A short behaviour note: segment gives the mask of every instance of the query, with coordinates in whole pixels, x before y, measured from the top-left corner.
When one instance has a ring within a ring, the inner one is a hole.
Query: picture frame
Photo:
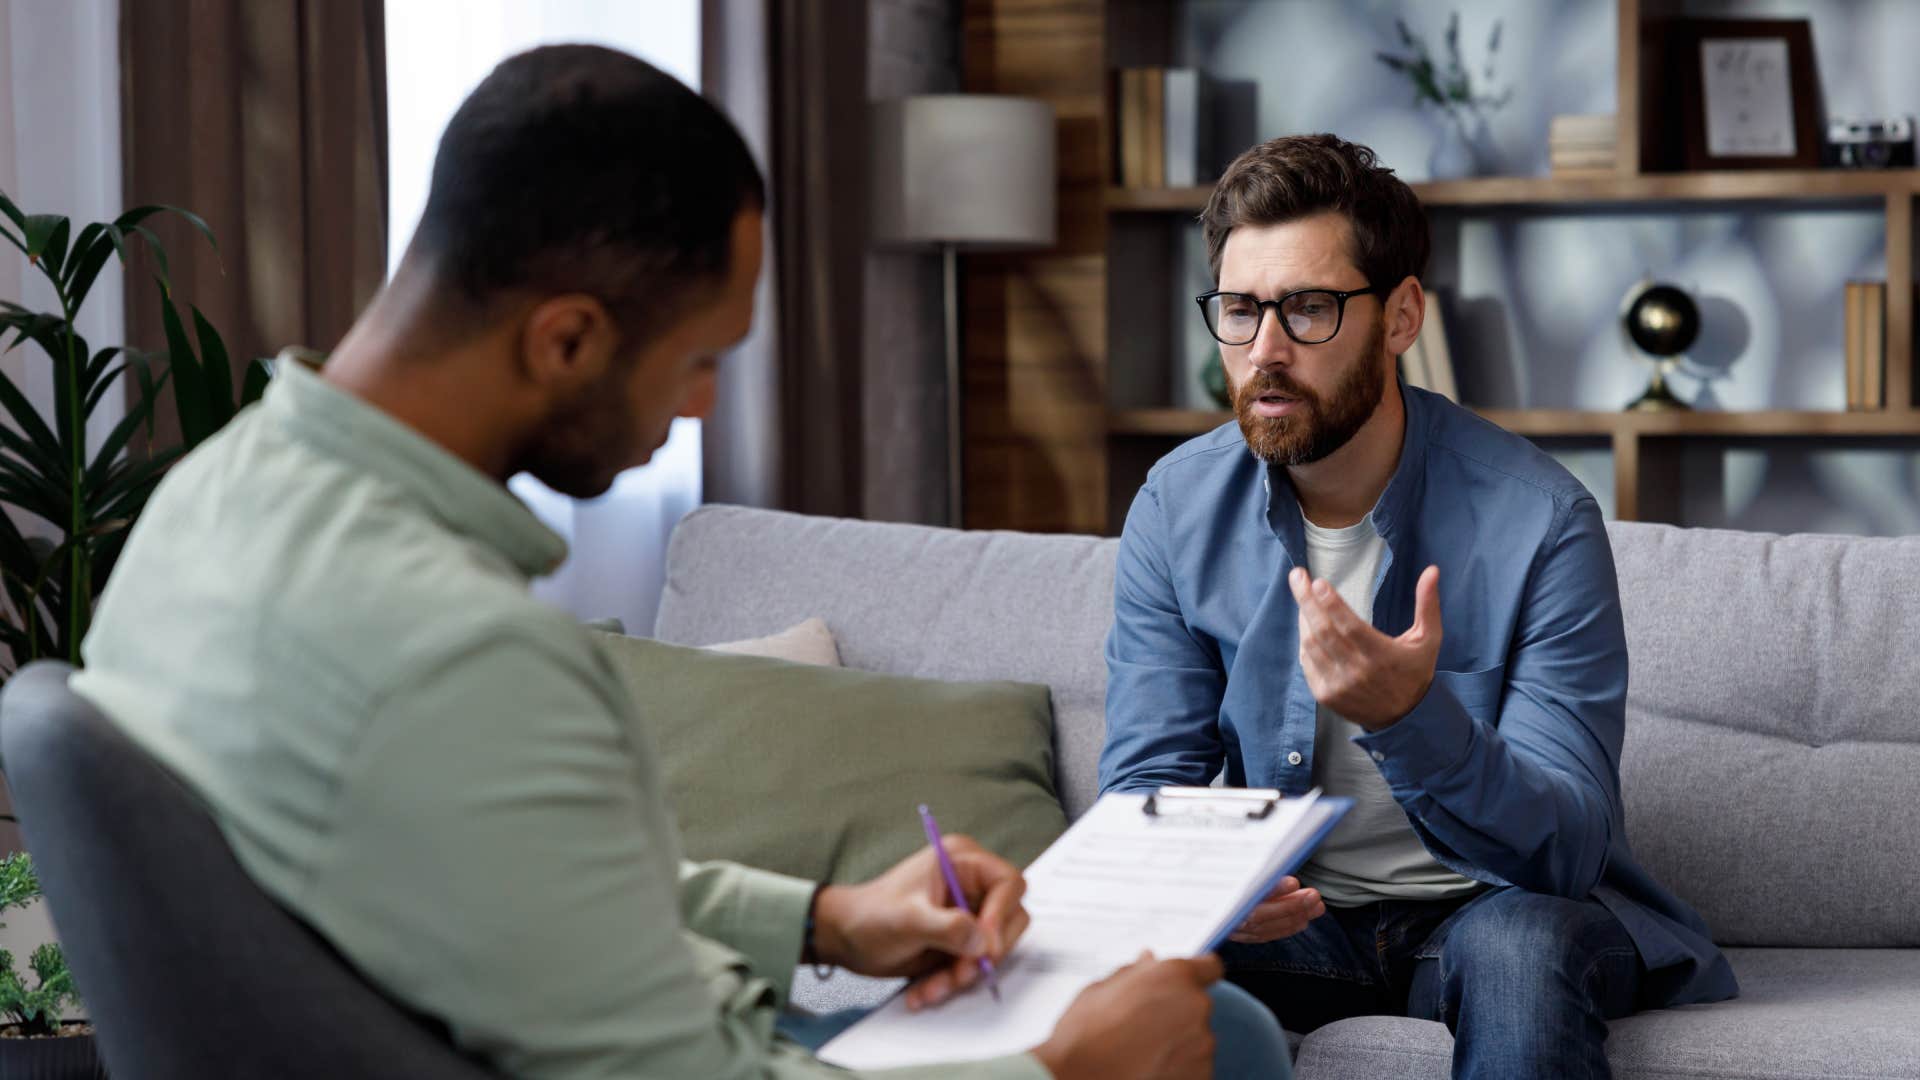
[[[1670,43],[1679,78],[1684,166],[1691,171],[1746,169],[1815,169],[1821,165],[1822,149],[1818,85],[1815,76],[1810,20],[1802,19],[1754,20],[1682,19],[1673,23]]]

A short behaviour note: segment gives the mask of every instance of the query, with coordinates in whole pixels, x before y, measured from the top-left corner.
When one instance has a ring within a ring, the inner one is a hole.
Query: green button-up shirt
[[[448,1024],[457,1043],[510,1075],[544,1078],[654,1077],[684,1079],[844,1075],[773,1032],[798,957],[811,883],[732,865],[683,863],[648,732],[633,698],[582,627],[527,594],[527,580],[559,565],[566,547],[503,487],[392,418],[289,361],[264,398],[171,472],[141,518],[103,596],[75,686],[203,797],[248,873],[395,998]],[[1043,1077],[1038,1061],[1023,1056],[920,1072],[922,1076]]]

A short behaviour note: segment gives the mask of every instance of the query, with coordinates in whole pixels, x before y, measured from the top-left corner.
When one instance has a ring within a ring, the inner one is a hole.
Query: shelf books
[[[1616,117],[1612,114],[1562,115],[1551,118],[1549,132],[1549,153],[1551,173],[1556,176],[1611,176],[1616,174],[1618,129]]]
[[[1856,282],[1847,282],[1845,289],[1845,325],[1846,407],[1848,411],[1877,411],[1885,408],[1885,378],[1886,358],[1885,335],[1885,308],[1886,284],[1879,282]]]
[[[1213,110],[1211,82],[1195,68],[1121,68],[1115,75],[1116,154],[1120,184],[1127,188],[1192,187],[1213,180],[1207,163],[1212,149],[1210,120]]]
[[[1439,301],[1435,293],[1429,292],[1421,331],[1416,340],[1400,358],[1401,374],[1408,385],[1430,390],[1458,404],[1459,398],[1457,383],[1449,352]]]

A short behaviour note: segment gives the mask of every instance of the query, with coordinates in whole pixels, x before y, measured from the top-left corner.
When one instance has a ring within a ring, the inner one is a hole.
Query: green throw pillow
[[[815,880],[867,881],[926,843],[915,807],[926,802],[945,831],[966,834],[1023,868],[1065,830],[1067,822],[1052,787],[1051,702],[1045,686],[1006,682],[943,682],[728,654],[600,633],[652,732],[687,858],[728,860]]]

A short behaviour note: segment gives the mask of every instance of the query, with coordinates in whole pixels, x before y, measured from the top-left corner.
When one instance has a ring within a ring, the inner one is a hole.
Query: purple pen
[[[945,849],[940,829],[927,805],[921,804],[918,809],[929,842],[933,848],[954,904],[965,913],[972,914],[950,858]],[[989,990],[996,1002],[1001,999],[995,967],[984,955],[977,959],[981,971],[986,978]]]

